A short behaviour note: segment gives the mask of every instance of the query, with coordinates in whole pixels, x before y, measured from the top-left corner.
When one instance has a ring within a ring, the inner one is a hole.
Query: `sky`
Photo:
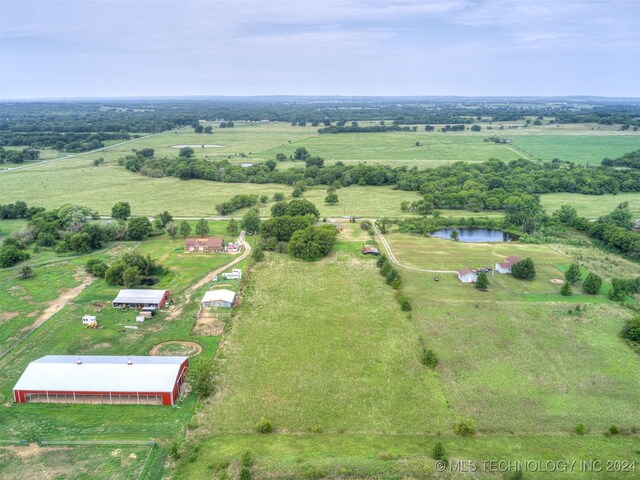
[[[233,96],[270,95],[397,95],[526,96],[584,95],[640,97],[640,0],[239,0],[0,0],[0,98],[90,97],[222,95]]]

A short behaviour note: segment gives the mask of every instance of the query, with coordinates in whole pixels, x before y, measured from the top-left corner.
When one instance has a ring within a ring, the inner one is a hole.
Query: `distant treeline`
[[[620,157],[613,159],[606,158],[602,160],[602,165],[606,166],[627,167],[636,169],[640,169],[640,149],[635,151],[631,152],[625,154]]]
[[[115,140],[128,140],[133,137],[127,132],[106,133],[102,132],[94,133],[42,133],[44,132],[24,133],[0,132],[0,146],[28,146],[41,149],[47,148],[74,153],[88,151],[104,147],[104,141]]]
[[[461,124],[520,121],[527,117],[546,118],[555,123],[590,123],[607,125],[620,124],[625,128],[640,127],[640,104],[628,102],[611,102],[595,99],[591,102],[554,101],[506,99],[491,101],[479,99],[369,98],[345,98],[266,97],[262,98],[102,100],[76,102],[1,102],[0,131],[15,132],[56,132],[60,133],[103,132],[155,133],[182,126],[194,125],[200,119],[215,122],[223,121],[227,127],[234,121],[278,121],[304,125],[344,126],[346,122],[371,120],[392,122],[399,125],[446,124]]]

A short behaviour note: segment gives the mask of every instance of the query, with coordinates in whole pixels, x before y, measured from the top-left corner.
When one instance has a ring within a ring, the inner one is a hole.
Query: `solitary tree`
[[[179,151],[179,155],[180,157],[189,158],[193,156],[195,152],[194,152],[193,148],[189,147],[182,147]]]
[[[325,198],[325,203],[326,203],[330,205],[334,205],[338,203],[339,202],[338,195],[335,193],[329,193]]]
[[[196,225],[195,231],[197,235],[202,237],[207,236],[210,230],[208,223],[205,219],[200,219]]]
[[[111,217],[114,219],[119,219],[126,220],[130,216],[131,212],[131,208],[128,202],[118,202],[112,206]]]
[[[34,273],[32,268],[29,266],[23,266],[19,271],[17,277],[20,279],[29,279],[34,277]]]
[[[571,296],[573,293],[570,283],[568,281],[564,283],[560,290],[560,294],[563,296]]]
[[[207,134],[211,134],[213,133],[213,129],[212,126],[208,126],[204,127],[204,133]]]
[[[601,277],[593,273],[589,273],[589,274],[583,283],[583,289],[586,293],[591,294],[597,294],[601,288],[602,282]]]
[[[260,203],[264,205],[268,202],[268,196],[266,195],[261,195],[260,198]]]
[[[239,228],[238,223],[235,219],[231,219],[228,224],[226,228],[227,233],[234,236],[238,234],[239,232]]]
[[[302,188],[296,186],[292,192],[292,195],[294,198],[298,198],[302,196],[303,195],[303,191]]]
[[[581,277],[580,268],[578,264],[574,263],[573,262],[565,273],[565,277],[566,281],[570,284],[574,284],[579,281]]]
[[[450,237],[452,240],[457,242],[459,239],[459,233],[457,229],[453,229],[450,234]]]
[[[183,220],[180,225],[180,227],[179,231],[181,236],[186,237],[190,235],[192,229],[188,222],[185,220]]]
[[[285,200],[285,196],[284,193],[279,192],[275,192],[273,196],[273,201],[276,202],[284,201]]]
[[[487,274],[484,272],[480,272],[478,275],[477,280],[475,284],[476,289],[484,291],[488,289],[489,284],[489,280]]]

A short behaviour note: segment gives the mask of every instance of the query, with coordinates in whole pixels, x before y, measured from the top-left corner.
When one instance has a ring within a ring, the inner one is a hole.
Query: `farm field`
[[[450,456],[459,459],[533,459],[638,458],[635,437],[605,437],[601,434],[613,422],[628,431],[640,424],[637,406],[640,388],[633,379],[640,373],[640,361],[617,335],[630,312],[612,304],[588,305],[584,313],[568,315],[566,303],[557,303],[555,294],[543,294],[532,304],[522,295],[481,293],[445,274],[437,284],[431,274],[402,270],[403,291],[414,304],[411,314],[402,313],[393,299],[393,291],[377,273],[373,260],[361,258],[358,250],[365,236],[350,223],[341,235],[337,254],[317,263],[301,263],[274,253],[255,268],[245,291],[245,298],[219,356],[218,391],[197,414],[183,452],[192,460],[179,462],[175,479],[217,478],[240,468],[240,457],[251,451],[253,476],[282,478],[386,475],[390,478],[439,478],[430,453],[438,439],[444,443]],[[481,434],[466,440],[453,434],[452,425],[459,416],[473,417]],[[419,364],[420,335],[441,361],[434,372]],[[571,257],[535,246],[527,246],[534,257],[560,263],[571,262]],[[273,421],[274,433],[267,435],[256,434],[254,428],[262,417]],[[565,475],[542,473],[534,478],[599,478],[587,474]],[[585,423],[589,432],[582,438],[572,433],[577,423]],[[545,278],[537,278],[531,292],[546,292]],[[415,250],[415,245],[403,244],[405,257]],[[451,262],[460,261],[450,248]],[[572,297],[574,303],[584,303],[581,297]],[[503,255],[494,245],[492,255]]]
[[[588,133],[586,134],[564,135],[523,135],[513,136],[514,144],[534,158],[550,161],[556,158],[567,161],[594,166],[599,165],[604,157],[615,158],[628,152],[640,149],[640,134],[616,135],[595,135]]]
[[[348,253],[338,253],[335,257],[318,263],[305,263],[274,255],[255,268],[245,290],[245,300],[238,310],[232,332],[226,337],[229,347],[225,352],[219,391],[203,408],[197,416],[201,431],[213,433],[250,432],[262,417],[271,418],[277,432],[306,432],[313,428],[329,433],[401,433],[434,432],[447,427],[449,415],[435,375],[419,363],[418,344],[411,325],[397,307],[392,292],[375,271],[375,262],[361,260]],[[345,268],[349,268],[349,275],[344,275]]]
[[[570,205],[577,209],[578,215],[590,218],[596,218],[611,213],[620,203],[629,202],[629,208],[634,212],[640,212],[640,193],[621,193],[617,195],[602,195],[596,196],[567,193],[553,193],[551,194],[545,194],[540,196],[541,204],[548,214],[560,209],[561,205]]]
[[[320,135],[311,127],[293,127],[284,123],[239,123],[237,127],[228,129],[215,128],[211,135],[193,133],[192,129],[184,128],[146,137],[99,152],[80,155],[58,161],[0,174],[0,204],[28,198],[30,205],[53,207],[68,203],[86,205],[108,215],[112,204],[125,198],[131,202],[134,214],[152,215],[167,208],[167,199],[171,199],[171,211],[174,215],[195,216],[215,216],[215,205],[240,192],[271,196],[278,191],[288,192],[290,188],[284,185],[230,184],[193,180],[186,184],[176,178],[149,178],[128,171],[117,165],[117,159],[130,153],[131,149],[154,148],[157,156],[176,156],[178,151],[174,145],[221,145],[220,148],[195,148],[195,156],[243,162],[266,161],[280,152],[290,154],[299,146],[305,146],[313,154],[324,156],[328,164],[335,161],[352,162],[367,161],[424,168],[454,161],[480,161],[497,158],[507,161],[524,155],[512,146],[481,141],[490,133],[514,138],[516,147],[530,140],[532,149],[537,145],[541,150],[532,151],[532,155],[557,157],[565,150],[581,152],[580,145],[585,145],[590,154],[599,161],[605,156],[614,156],[640,147],[640,134],[609,131],[593,132],[577,126],[561,126],[550,135],[550,126],[515,130],[449,133],[410,132]],[[334,207],[324,206],[322,191],[310,195],[325,217],[352,210],[355,215],[374,216],[400,216],[399,203],[405,199],[410,201],[418,195],[413,192],[394,192],[393,201],[385,197],[387,190],[366,190],[373,195],[360,196],[364,191],[343,189],[340,204]],[[278,169],[301,165],[296,162],[280,162]],[[101,157],[105,159],[106,165],[95,167],[90,162]],[[585,203],[595,202],[591,197],[574,201]],[[555,194],[551,194],[549,204],[554,205]],[[416,148],[415,141],[420,141],[422,146]]]

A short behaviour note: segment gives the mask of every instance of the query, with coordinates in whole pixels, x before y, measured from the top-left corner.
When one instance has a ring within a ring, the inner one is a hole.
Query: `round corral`
[[[156,345],[148,352],[153,356],[186,356],[191,357],[200,354],[203,350],[202,346],[198,343],[190,341],[167,341]]]

